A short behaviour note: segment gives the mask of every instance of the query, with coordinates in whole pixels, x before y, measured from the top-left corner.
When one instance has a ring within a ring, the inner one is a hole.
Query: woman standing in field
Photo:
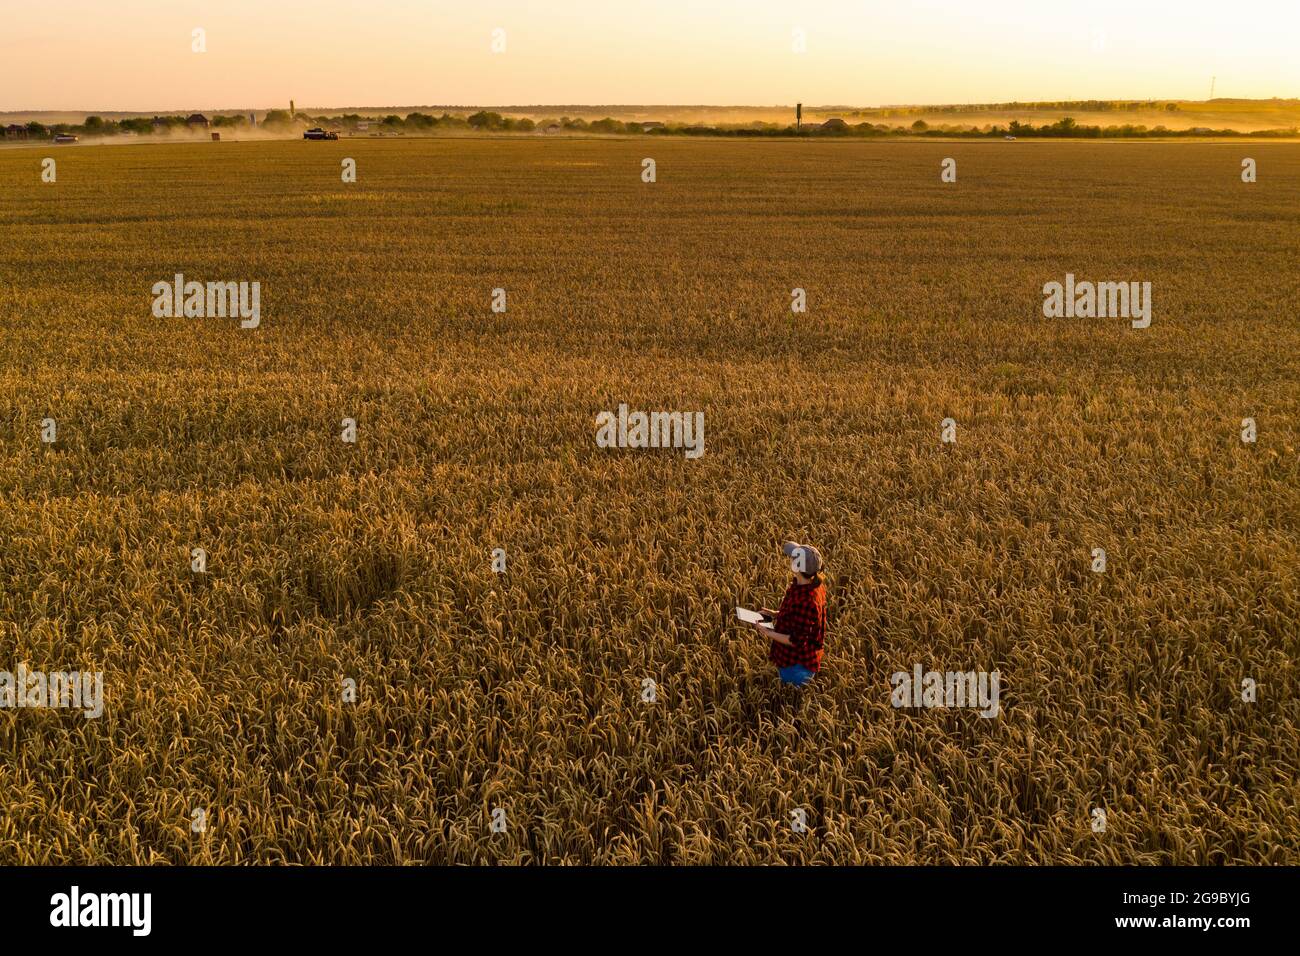
[[[776,666],[783,683],[799,687],[806,685],[820,669],[827,626],[827,608],[825,583],[822,574],[822,557],[815,547],[786,542],[781,550],[790,559],[794,578],[785,593],[778,611],[762,608],[763,616],[774,619],[771,624],[757,622],[753,625],[758,633],[771,641],[769,658]]]

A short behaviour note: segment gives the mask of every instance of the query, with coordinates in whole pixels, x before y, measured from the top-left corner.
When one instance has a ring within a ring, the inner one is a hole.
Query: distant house
[[[847,123],[841,118],[831,118],[822,123],[819,127],[821,131],[828,132],[843,132],[847,131],[848,127]]]
[[[664,129],[665,123],[658,121],[647,121],[643,122],[636,122],[627,124],[629,128],[638,126],[641,132],[648,132],[655,129]]]
[[[556,134],[560,132],[561,128],[558,124],[552,123],[545,127],[545,134]]]
[[[185,121],[188,128],[192,130],[207,130],[210,125],[210,121],[202,114],[196,113],[190,115]]]
[[[1192,134],[1209,134],[1213,132],[1212,128],[1204,127],[1196,127],[1191,129]]]
[[[9,124],[3,131],[5,138],[16,139],[28,139],[30,135],[30,131],[24,126],[17,124]]]

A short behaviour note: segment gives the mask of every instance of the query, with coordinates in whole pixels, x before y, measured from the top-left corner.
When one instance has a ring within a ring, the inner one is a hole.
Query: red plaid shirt
[[[814,672],[819,670],[827,624],[826,588],[823,581],[818,577],[806,585],[793,581],[787,589],[772,627],[776,632],[790,636],[791,644],[786,645],[773,640],[768,658],[779,668],[800,664]]]

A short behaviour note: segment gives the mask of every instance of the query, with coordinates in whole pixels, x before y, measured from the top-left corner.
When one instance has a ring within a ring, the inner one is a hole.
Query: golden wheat
[[[0,863],[1300,863],[1300,723],[1295,694],[1300,612],[1299,149],[1296,145],[1002,144],[433,139],[75,148],[58,154],[58,183],[40,183],[38,149],[0,150],[0,669],[103,670],[107,707],[98,721],[60,710],[0,710]],[[799,698],[781,691],[756,637],[727,617],[736,604],[774,603],[785,580],[776,545],[786,537],[816,543],[828,560],[832,624],[822,674]],[[1041,285],[1069,273],[1153,282],[1155,321],[1140,332],[1121,320],[1044,320]],[[596,448],[594,414],[624,403],[707,413],[706,455]],[[891,708],[889,675],[913,666],[1000,671],[1002,716]],[[263,323],[152,317],[149,287],[179,272],[196,279],[261,281]],[[1243,155],[1259,160],[1259,183],[1239,182]],[[342,157],[357,158],[358,184],[339,182]],[[808,290],[809,314],[790,314],[793,287]],[[959,183],[941,184],[939,162],[957,158]],[[191,548],[208,551],[207,574],[190,573]],[[339,440],[342,418],[359,423],[355,446]],[[1257,443],[1239,441],[1242,418],[1258,421]],[[508,312],[489,310],[494,287],[508,289]],[[1092,548],[1108,551],[1107,573],[1090,572]],[[938,441],[946,417],[960,427],[955,446]],[[656,158],[657,183],[640,181],[643,157]],[[1240,700],[1245,677],[1259,681],[1258,702]],[[40,442],[43,419],[59,423],[56,443]],[[507,551],[507,573],[492,573],[492,549]]]

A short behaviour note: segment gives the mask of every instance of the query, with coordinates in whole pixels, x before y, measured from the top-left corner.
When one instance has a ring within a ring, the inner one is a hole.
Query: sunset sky
[[[462,3],[402,0],[8,0],[0,17],[0,110],[144,111],[283,106],[292,97],[300,107],[431,105],[607,104],[862,105],[1108,98],[1205,98],[1216,75],[1218,97],[1300,97],[1300,0],[1225,3],[1220,0],[764,0],[478,0]],[[206,30],[207,53],[191,52],[193,29]],[[505,52],[491,52],[493,29],[505,30]],[[806,53],[793,52],[796,29],[806,35]]]

